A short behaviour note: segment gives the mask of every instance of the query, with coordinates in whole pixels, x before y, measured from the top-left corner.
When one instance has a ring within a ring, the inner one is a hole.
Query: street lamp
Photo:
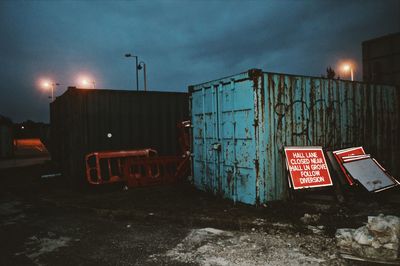
[[[342,66],[342,70],[347,73],[348,72],[350,72],[351,80],[351,81],[355,81],[354,80],[353,66],[351,64],[347,63]]]
[[[129,53],[124,55],[126,56],[124,57],[135,57],[136,62],[135,66],[136,72],[136,88],[138,92],[139,88],[138,73],[138,57]]]
[[[52,102],[54,98],[54,92],[55,86],[59,86],[61,84],[50,81],[43,81],[42,86],[46,89],[50,89],[51,91],[51,96],[48,97],[50,98]]]
[[[95,81],[93,80],[91,80],[87,78],[82,78],[80,81],[81,84],[83,88],[88,88],[90,85],[91,84],[93,89],[95,89]]]
[[[146,66],[145,62],[141,61],[141,63],[140,61],[137,68],[140,70],[143,68],[144,84],[144,91],[147,91],[147,81],[146,70]]]

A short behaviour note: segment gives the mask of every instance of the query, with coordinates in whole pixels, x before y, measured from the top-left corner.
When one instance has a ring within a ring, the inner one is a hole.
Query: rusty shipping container
[[[257,204],[283,199],[287,196],[288,188],[284,157],[284,146],[294,146],[319,145],[329,149],[361,145],[395,175],[400,175],[399,158],[399,92],[395,87],[340,80],[262,72],[262,70],[253,69],[241,74],[189,87],[191,102],[190,106],[193,128],[193,178],[196,187],[246,204]]]
[[[14,139],[13,128],[13,124],[11,120],[1,115],[0,116],[0,158],[4,158],[11,157],[14,155]]]
[[[63,173],[67,176],[76,180],[84,180],[84,158],[86,154],[96,151],[106,151],[151,148],[156,149],[160,155],[174,155],[179,152],[177,122],[188,119],[188,93],[171,92],[107,90],[79,89],[70,87],[64,94],[56,98],[54,102],[50,104],[51,140],[50,152],[53,160],[59,164]]]

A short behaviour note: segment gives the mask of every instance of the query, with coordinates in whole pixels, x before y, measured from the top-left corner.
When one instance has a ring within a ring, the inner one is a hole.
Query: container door
[[[194,158],[193,162],[194,180],[196,187],[209,191],[216,192],[221,189],[218,184],[219,169],[218,164],[219,163],[218,158],[221,147],[219,143],[218,130],[218,98],[217,87],[213,86],[209,87],[204,87],[192,94],[192,117],[194,129],[193,134],[193,146]]]
[[[232,200],[250,204],[254,204],[256,200],[256,190],[255,151],[254,102],[253,83],[250,79],[238,82],[232,80],[230,83],[220,87],[220,126],[219,131],[221,147],[222,151],[221,156],[220,171],[223,175],[222,180],[222,186],[224,195]]]
[[[256,197],[255,145],[254,116],[254,101],[253,84],[251,80],[242,80],[238,83],[233,80],[231,82],[215,84],[192,92],[192,117],[194,130],[193,135],[193,146],[194,158],[193,162],[194,180],[196,187],[213,192],[234,200],[254,205]]]

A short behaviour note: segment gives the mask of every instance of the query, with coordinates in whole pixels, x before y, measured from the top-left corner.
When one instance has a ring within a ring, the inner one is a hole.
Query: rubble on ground
[[[305,224],[315,224],[319,222],[321,217],[321,216],[320,212],[319,214],[311,214],[305,213],[303,217],[300,218],[301,221]]]
[[[385,260],[397,260],[399,252],[400,224],[400,218],[395,216],[389,215],[385,216],[381,214],[378,216],[368,216],[368,222],[366,225],[356,229],[343,228],[336,231],[336,237],[337,245],[341,253],[352,255],[362,258],[368,259]]]
[[[334,240],[328,237],[311,235],[302,235],[276,231],[272,234],[270,233],[252,229],[247,232],[233,231],[229,231],[212,228],[201,228],[191,230],[187,236],[174,248],[169,250],[163,254],[154,254],[149,257],[149,263],[158,263],[161,261],[167,261],[167,264],[212,265],[318,265],[343,265],[343,261],[335,256],[335,249]]]

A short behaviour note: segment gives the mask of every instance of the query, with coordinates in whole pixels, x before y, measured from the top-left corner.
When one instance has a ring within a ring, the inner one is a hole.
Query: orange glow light
[[[338,67],[339,71],[344,75],[349,77],[351,81],[354,81],[354,76],[356,64],[355,63],[353,60],[345,60],[347,61],[343,61],[339,62]]]
[[[42,87],[46,89],[50,89],[51,87],[52,82],[48,80],[43,80],[41,83],[41,87]]]
[[[86,76],[81,76],[80,78],[79,76],[78,82],[82,88],[87,88],[85,89],[91,88],[93,87],[94,89],[94,84],[95,84],[94,80]]]
[[[344,66],[343,64],[343,71],[347,72],[351,70],[351,66],[349,64],[345,64]]]

